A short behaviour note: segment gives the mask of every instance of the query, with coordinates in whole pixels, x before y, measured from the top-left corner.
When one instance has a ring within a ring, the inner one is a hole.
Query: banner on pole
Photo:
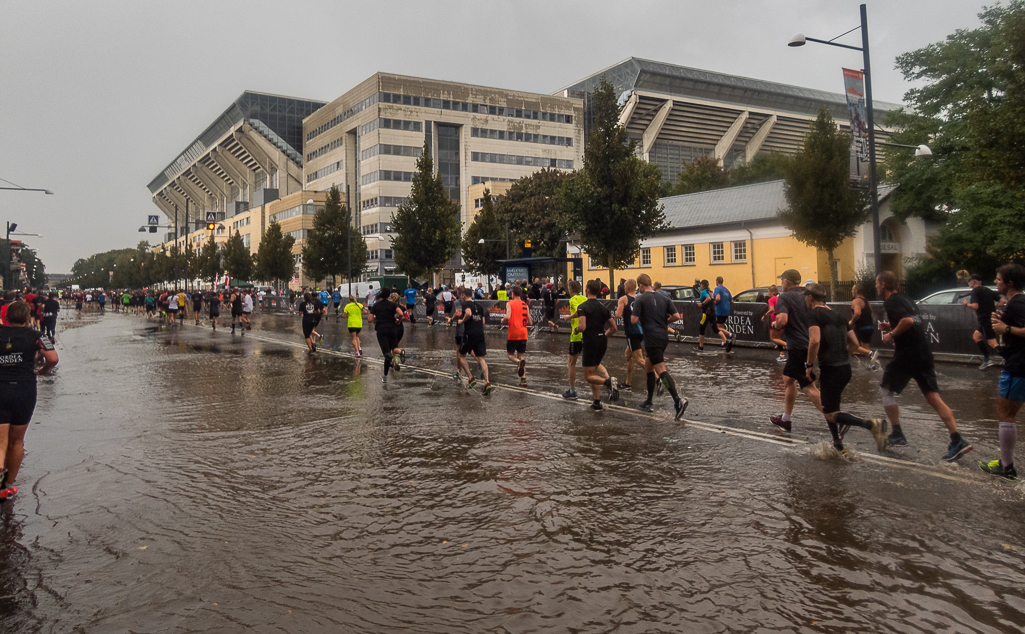
[[[850,158],[850,178],[853,183],[867,187],[869,182],[869,131],[868,127],[863,72],[844,68],[843,72],[845,93],[849,112],[849,121],[851,137]]]

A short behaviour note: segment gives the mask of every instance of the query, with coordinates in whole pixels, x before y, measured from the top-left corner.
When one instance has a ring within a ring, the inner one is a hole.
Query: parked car
[[[916,304],[931,305],[949,305],[953,304],[960,305],[962,301],[969,298],[972,289],[967,287],[959,287],[957,288],[944,290],[933,293],[917,301]],[[995,292],[997,291],[994,287],[986,287]]]
[[[767,303],[769,296],[768,287],[763,286],[746,290],[733,296],[734,302],[741,303]]]
[[[692,287],[688,286],[664,286],[660,289],[668,293],[672,299],[677,301],[696,300],[697,298]]]

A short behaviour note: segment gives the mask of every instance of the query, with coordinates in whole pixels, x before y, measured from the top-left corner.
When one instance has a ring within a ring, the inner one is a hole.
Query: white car
[[[959,287],[957,288],[944,290],[933,293],[917,301],[916,304],[927,305],[960,305],[963,300],[969,299],[972,289],[967,287]],[[996,289],[992,287],[986,287],[996,293]]]

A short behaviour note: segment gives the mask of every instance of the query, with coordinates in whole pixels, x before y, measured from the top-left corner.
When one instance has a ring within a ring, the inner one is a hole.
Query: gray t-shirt
[[[645,347],[666,347],[669,341],[668,336],[668,317],[677,312],[673,302],[665,296],[657,292],[645,292],[637,295],[632,305],[632,315],[637,316],[643,331],[644,343]]]
[[[809,345],[807,321],[807,306],[805,302],[805,289],[801,287],[794,287],[779,295],[775,310],[776,314],[788,314],[787,322],[784,328],[784,337],[789,349],[800,350],[807,350]]]
[[[464,310],[464,305],[462,299],[457,298],[452,302],[453,309],[452,314],[457,321],[455,336],[461,337],[464,335],[465,325],[462,321]]]

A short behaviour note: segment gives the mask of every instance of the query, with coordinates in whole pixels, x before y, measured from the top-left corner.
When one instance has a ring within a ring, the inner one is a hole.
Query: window
[[[664,248],[665,265],[676,265],[677,261],[676,246],[669,246]]]
[[[378,155],[387,155],[411,157],[419,157],[423,149],[418,147],[388,144],[378,144],[361,151],[361,160],[367,160]]]
[[[645,267],[651,267],[651,248],[640,248],[640,266]]]
[[[342,161],[338,161],[334,163],[306,175],[306,182],[308,183],[333,173],[341,169],[342,169]]]
[[[710,254],[712,263],[721,263],[725,262],[724,242],[716,242],[714,243],[710,243]]]
[[[524,142],[551,145],[557,145],[571,147],[574,140],[570,137],[519,132],[494,129],[478,128],[471,128],[471,137]]]
[[[831,276],[831,280],[837,281],[841,278],[839,277],[840,265],[840,259],[834,259],[831,263],[830,268]]]
[[[501,154],[482,152],[471,152],[471,161],[493,163],[539,167],[546,167],[573,170],[574,160]]]
[[[396,170],[377,170],[361,175],[361,185],[368,185],[374,182],[381,181],[411,182],[415,173]]]
[[[315,204],[303,204],[269,215],[269,223],[279,223],[283,220],[302,215],[314,215],[316,211]]]
[[[732,260],[735,262],[745,262],[747,259],[746,241],[734,241],[732,244]]]
[[[694,265],[696,261],[695,254],[695,245],[691,244],[683,245],[683,250],[684,264],[689,265]]]

